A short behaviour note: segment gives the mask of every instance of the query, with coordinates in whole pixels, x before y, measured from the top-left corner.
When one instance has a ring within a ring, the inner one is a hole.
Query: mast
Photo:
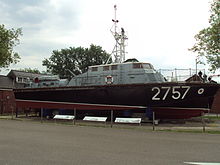
[[[112,19],[113,23],[114,23],[110,31],[111,31],[112,34],[115,40],[115,45],[113,50],[112,53],[113,54],[115,58],[114,63],[121,63],[125,61],[125,41],[128,39],[126,35],[125,36],[125,32],[124,28],[121,28],[121,31],[119,31],[117,25],[119,21],[118,22],[116,15],[117,17],[117,7],[118,6],[114,5],[114,9],[115,11],[114,15],[114,19]]]

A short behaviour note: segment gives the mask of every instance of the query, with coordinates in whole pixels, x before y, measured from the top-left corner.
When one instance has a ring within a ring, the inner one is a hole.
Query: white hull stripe
[[[34,102],[37,103],[53,103],[62,104],[77,105],[83,105],[88,106],[90,105],[99,107],[97,106],[104,106],[109,107],[107,106],[116,107],[121,107],[134,108],[138,108],[142,109],[143,108],[148,108],[144,106],[133,106],[123,105],[119,105],[103,104],[95,104],[83,103],[79,103],[63,102],[47,101],[30,100],[28,100],[16,99],[16,101]],[[152,107],[152,109],[154,108],[169,109],[187,110],[199,110],[208,111],[211,109],[205,108],[189,108],[173,107]]]
[[[110,107],[118,107],[127,108],[125,107],[130,108],[138,108],[142,109],[143,108],[148,108],[144,106],[133,106],[123,105],[119,105],[103,104],[94,104],[84,103],[80,103],[64,102],[48,101],[31,100],[16,99],[16,101],[23,101],[28,102],[43,103],[50,103],[61,104],[76,105],[80,105],[91,106],[89,105],[94,106],[95,106],[99,107],[97,106]]]

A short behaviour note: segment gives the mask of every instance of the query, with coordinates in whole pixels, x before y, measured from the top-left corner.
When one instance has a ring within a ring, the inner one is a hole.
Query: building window
[[[103,71],[108,71],[109,70],[109,66],[103,66]]]
[[[23,82],[26,83],[28,83],[30,80],[30,78],[25,78],[27,77],[23,78]]]
[[[22,77],[16,77],[16,82],[18,83],[22,83]]]
[[[111,70],[117,70],[117,65],[112,65],[111,68]]]

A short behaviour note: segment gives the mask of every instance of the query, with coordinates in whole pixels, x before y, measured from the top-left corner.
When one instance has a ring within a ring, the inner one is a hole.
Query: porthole
[[[198,91],[198,95],[199,93],[200,95],[204,93],[204,88],[200,88]]]

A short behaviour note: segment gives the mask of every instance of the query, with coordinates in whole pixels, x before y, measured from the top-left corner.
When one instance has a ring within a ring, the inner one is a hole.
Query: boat
[[[112,53],[115,59],[113,63],[109,64],[108,63],[100,65],[90,66],[87,72],[73,77],[66,85],[59,86],[51,86],[47,83],[42,83],[43,79],[37,77],[37,80],[32,88],[14,89],[15,98],[21,102],[20,106],[22,107],[22,100],[26,102],[28,106],[38,107],[41,105],[48,108],[53,107],[51,104],[55,105],[59,104],[66,108],[70,105],[77,105],[91,114],[103,114],[107,109],[115,108],[116,110],[123,109],[119,114],[123,116],[131,116],[137,113],[144,114],[151,119],[154,112],[156,119],[183,119],[200,116],[210,111],[213,102],[214,96],[219,88],[219,84],[207,82],[208,81],[196,81],[168,82],[161,73],[157,72],[151,63],[134,61],[126,62],[125,59],[125,43],[127,39],[124,28],[119,31],[117,26],[118,22],[116,15],[113,21],[114,25],[111,31],[114,37],[116,44]],[[116,13],[117,8],[114,5],[115,13]],[[46,81],[54,83],[52,81]]]

